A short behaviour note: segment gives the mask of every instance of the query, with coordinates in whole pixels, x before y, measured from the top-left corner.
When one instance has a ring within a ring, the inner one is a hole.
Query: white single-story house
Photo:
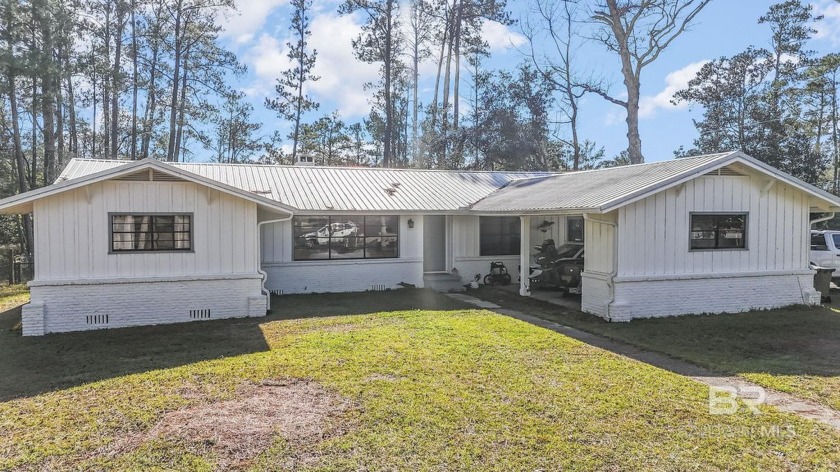
[[[559,243],[582,240],[585,255],[581,286],[582,310],[612,321],[684,314],[735,312],[820,302],[809,266],[810,214],[840,210],[840,199],[737,151],[615,168],[561,174],[196,163],[167,163],[156,161],[72,160],[53,185],[0,200],[0,214],[33,213],[35,228],[35,277],[30,283],[31,302],[23,307],[23,335],[199,320],[265,315],[271,295],[396,289],[406,284],[442,288],[469,282],[475,274],[488,274],[491,260],[504,262],[523,296],[530,295],[529,277],[519,277],[519,268],[530,268],[535,246],[550,237]]]

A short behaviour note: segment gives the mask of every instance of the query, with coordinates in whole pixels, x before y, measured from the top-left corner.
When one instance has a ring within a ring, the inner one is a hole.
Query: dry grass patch
[[[278,436],[290,446],[300,445],[311,452],[313,443],[342,434],[341,416],[349,408],[350,403],[313,381],[294,379],[264,381],[258,384],[242,383],[232,399],[202,403],[166,413],[156,425],[145,431],[128,435],[96,454],[112,458],[133,453],[160,440],[181,444],[189,453],[201,456],[211,454],[216,457],[216,469],[223,470],[242,468],[274,444]],[[297,457],[306,463],[308,457]]]

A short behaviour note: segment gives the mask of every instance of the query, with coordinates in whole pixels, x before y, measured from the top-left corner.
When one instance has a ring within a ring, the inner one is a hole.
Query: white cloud
[[[823,15],[824,19],[815,23],[814,27],[817,31],[814,38],[828,41],[834,46],[840,46],[840,3],[833,0],[820,0],[812,3],[815,15]]]
[[[666,86],[662,91],[653,96],[642,96],[640,100],[640,107],[639,114],[640,118],[648,118],[654,116],[657,111],[661,109],[666,110],[683,109],[689,105],[684,102],[674,105],[671,101],[676,92],[686,87],[689,81],[695,77],[697,73],[708,60],[703,60],[689,64],[682,68],[668,74],[665,78]]]
[[[311,42],[312,47],[318,51],[314,74],[320,77],[318,81],[311,83],[311,90],[316,96],[334,101],[339,112],[344,117],[355,117],[367,115],[370,107],[367,99],[372,92],[364,90],[364,83],[377,81],[379,65],[364,63],[356,59],[352,46],[352,40],[358,36],[361,31],[361,25],[357,23],[355,16],[340,16],[331,12],[317,17],[313,20]]]
[[[266,96],[273,89],[275,81],[283,71],[289,68],[290,62],[286,54],[286,47],[284,43],[268,34],[262,34],[251,48],[245,55],[245,60],[257,79],[254,83],[244,91],[250,96]]]
[[[351,42],[360,33],[361,29],[354,16],[340,16],[334,13],[326,13],[313,18],[311,29],[310,48],[317,50],[317,57],[313,73],[320,78],[316,81],[307,83],[308,92],[314,95],[322,104],[322,111],[329,113],[334,106],[344,118],[365,116],[370,108],[368,101],[371,92],[364,90],[364,84],[378,79],[378,65],[363,63],[355,58]],[[276,80],[291,64],[287,56],[286,38],[279,39],[264,32],[245,55],[249,66],[256,76],[256,82],[245,90],[250,96],[266,96],[271,94]]]
[[[481,36],[488,44],[491,51],[500,51],[508,49],[512,47],[518,47],[523,45],[528,41],[524,36],[512,30],[507,26],[494,21],[485,21],[482,26],[482,31]]]
[[[219,21],[222,26],[225,36],[233,39],[236,43],[241,44],[251,41],[262,28],[268,16],[277,8],[287,3],[287,0],[236,0],[237,12],[226,16]]]

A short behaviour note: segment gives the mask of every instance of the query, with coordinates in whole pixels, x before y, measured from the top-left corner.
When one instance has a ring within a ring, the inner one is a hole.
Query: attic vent
[[[284,295],[284,291],[281,289],[271,289],[273,290],[269,290],[269,291],[271,294],[279,296]]]
[[[105,314],[98,315],[86,315],[86,325],[104,325],[109,323],[109,315]]]
[[[182,178],[161,172],[155,171],[153,173],[153,181],[170,182],[177,182],[184,181]]]
[[[149,181],[172,182],[184,181],[182,178],[154,170],[143,170],[136,172],[119,177],[113,180],[128,181]]]
[[[197,310],[189,310],[189,318],[194,320],[201,319],[210,319],[211,315],[210,314],[210,309],[199,309]]]
[[[727,166],[705,174],[708,176],[744,176],[744,174],[732,168],[732,167]]]
[[[370,286],[369,291],[385,291],[388,289],[387,288],[386,284],[374,284]]]

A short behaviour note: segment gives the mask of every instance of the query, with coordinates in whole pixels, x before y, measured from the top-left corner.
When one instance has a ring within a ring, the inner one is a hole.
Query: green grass
[[[483,288],[476,296],[504,306],[520,310],[566,325],[679,358],[727,375],[739,375],[761,385],[810,399],[840,410],[840,312],[826,307],[802,307],[724,315],[690,316],[635,320],[628,323],[608,323],[597,317],[504,291]]]
[[[276,313],[265,319],[223,321],[22,339],[4,329],[0,337],[0,471],[16,467],[37,469],[212,470],[218,458],[162,437],[132,451],[112,457],[95,452],[127,434],[151,429],[165,412],[200,402],[230,398],[242,382],[287,377],[312,379],[352,403],[342,419],[345,433],[293,447],[280,440],[249,464],[255,470],[285,468],[320,470],[509,470],[608,469],[613,470],[830,469],[840,467],[839,434],[817,424],[767,408],[761,414],[709,415],[706,387],[683,377],[588,346],[568,337],[487,311],[470,310],[445,297],[416,289],[389,293],[281,297],[274,300]],[[303,455],[311,460],[294,462]]]
[[[22,284],[18,285],[0,285],[0,313],[2,313],[13,308],[26,303],[29,301],[29,293],[27,287]]]

